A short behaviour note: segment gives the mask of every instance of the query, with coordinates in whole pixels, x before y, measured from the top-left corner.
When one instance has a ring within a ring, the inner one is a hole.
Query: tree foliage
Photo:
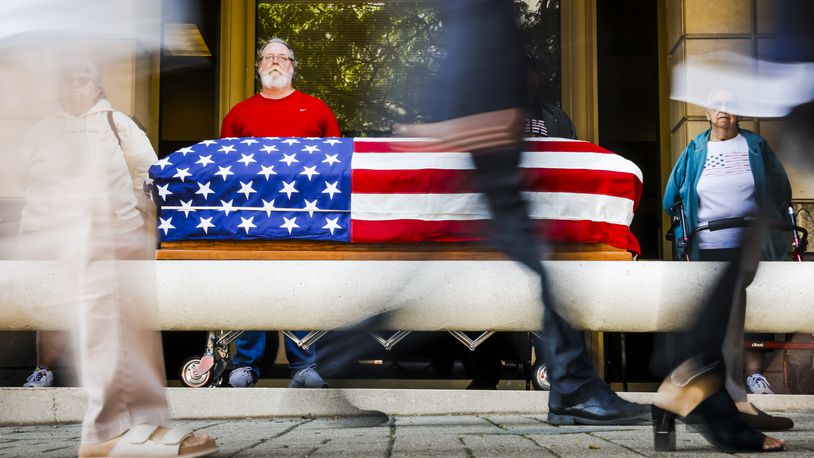
[[[349,136],[388,135],[394,122],[411,122],[423,119],[427,116],[423,90],[435,77],[444,52],[443,41],[444,31],[437,4],[430,2],[375,2],[310,3],[281,1],[257,3],[257,45],[272,37],[284,38],[294,49],[299,64],[294,87],[324,100],[336,114],[344,134]],[[533,9],[526,1],[516,0],[518,22],[525,33],[529,52],[541,61],[541,81],[554,102],[559,100],[559,1],[546,0]]]

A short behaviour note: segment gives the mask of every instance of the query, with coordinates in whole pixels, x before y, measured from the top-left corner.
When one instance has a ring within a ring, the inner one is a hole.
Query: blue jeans
[[[581,333],[574,329],[557,311],[557,306],[540,261],[535,231],[527,216],[526,205],[521,196],[517,170],[520,154],[520,146],[504,151],[473,154],[479,188],[485,194],[492,216],[491,243],[513,259],[523,264],[538,274],[541,280],[544,309],[543,336],[543,359],[547,365],[550,380],[549,407],[556,408],[577,404],[595,396],[610,398],[613,394],[598,377],[594,370]],[[522,40],[514,22],[512,2],[508,0],[450,0],[444,3],[447,25],[447,55],[441,85],[446,96],[443,101],[449,110],[444,114],[449,118],[523,106],[526,99],[525,69],[522,64]],[[487,71],[483,69],[486,59],[490,68],[499,70]]]
[[[260,369],[259,364],[264,355],[268,331],[245,331],[235,340],[236,350],[233,360],[233,364],[237,367],[251,367],[252,372],[256,379],[260,379]],[[306,350],[301,348],[292,340],[287,336],[284,338],[286,355],[289,362],[289,368],[294,372],[309,366],[316,364],[316,348],[314,344]],[[292,331],[299,338],[304,337],[310,331]]]

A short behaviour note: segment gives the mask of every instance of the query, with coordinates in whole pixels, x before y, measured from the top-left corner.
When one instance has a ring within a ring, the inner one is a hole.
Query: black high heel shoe
[[[675,421],[676,415],[653,404],[651,408],[653,424],[654,446],[654,450],[660,452],[676,450],[676,440]]]
[[[676,447],[675,419],[677,418],[686,424],[694,426],[710,444],[720,451],[727,452],[762,451],[779,451],[783,449],[784,444],[772,449],[764,450],[763,445],[766,436],[741,420],[739,413],[734,403],[723,388],[701,402],[686,418],[682,418],[671,412],[654,405],[652,407],[654,439],[654,450],[659,451],[674,451]]]

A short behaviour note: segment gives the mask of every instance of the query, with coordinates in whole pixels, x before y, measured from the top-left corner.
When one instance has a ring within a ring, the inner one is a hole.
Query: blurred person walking
[[[769,221],[782,215],[782,205],[790,199],[791,190],[782,166],[764,140],[755,134],[738,128],[737,117],[727,111],[727,101],[732,92],[717,90],[708,97],[707,114],[712,126],[693,140],[679,159],[669,179],[664,201],[665,210],[672,212],[676,203],[681,202],[687,210],[687,220],[690,227],[725,216],[755,215],[755,224],[747,230],[725,230],[703,235],[691,246],[694,259],[730,261],[726,269],[695,318],[694,324],[679,337],[676,353],[685,359],[670,371],[659,388],[653,408],[654,444],[657,451],[671,451],[676,449],[675,418],[697,426],[711,444],[721,451],[776,451],[784,448],[784,441],[762,434],[755,426],[771,429],[787,429],[794,426],[790,419],[770,416],[756,409],[747,400],[742,377],[742,339],[745,319],[746,289],[752,281],[762,257],[782,258],[788,246],[782,236],[770,237]]]
[[[121,290],[128,281],[117,260],[151,259],[141,210],[145,209],[146,201],[139,189],[156,155],[145,134],[126,115],[114,110],[106,98],[100,74],[96,66],[87,61],[77,60],[64,65],[59,74],[59,110],[36,124],[29,133],[21,148],[21,177],[25,185],[25,207],[21,216],[20,231],[26,247],[32,247],[34,253],[58,260],[71,267],[71,277],[62,279],[70,295],[60,299],[77,306],[78,328],[74,335],[78,349],[80,379],[87,401],[78,456],[83,457],[110,456],[202,456],[218,451],[215,442],[207,436],[194,436],[191,431],[169,428],[169,411],[166,399],[160,339],[150,323],[154,300],[149,291],[141,291],[140,302],[134,306],[123,304]]]
[[[664,197],[664,210],[674,217],[676,202],[681,202],[686,215],[687,231],[716,220],[744,216],[755,216],[759,202],[764,202],[773,220],[785,221],[786,207],[791,201],[791,188],[785,169],[764,138],[738,126],[739,117],[726,111],[727,99],[732,95],[723,89],[705,110],[711,127],[697,136],[683,151],[670,175]],[[762,374],[764,352],[743,349],[743,334],[745,318],[746,296],[743,290],[731,313],[723,353],[726,360],[726,389],[737,405],[743,419],[757,429],[772,430],[792,429],[793,421],[789,418],[772,416],[761,411],[748,401],[744,382],[751,392],[771,393],[768,382]],[[746,228],[731,228],[714,231],[701,231],[691,238],[691,259],[704,261],[732,261],[737,259]],[[791,247],[790,238],[785,230],[776,229],[762,242],[763,258],[767,260],[785,260]],[[773,340],[772,334],[747,334],[747,340]],[[744,364],[749,372],[748,378],[744,378]],[[681,228],[677,228],[676,237],[682,237]]]
[[[464,362],[467,373],[472,379],[466,389],[496,389],[501,377],[502,362],[501,357],[506,348],[510,349],[510,356],[520,361],[524,360],[526,352],[522,349],[526,344],[524,340],[530,339],[538,361],[534,370],[535,376],[540,370],[542,375],[539,379],[542,388],[546,390],[550,388],[546,365],[541,363],[543,352],[542,341],[537,335],[528,333],[498,333],[477,347]],[[522,59],[525,70],[526,82],[528,91],[525,106],[525,119],[523,129],[523,137],[547,137],[576,139],[576,128],[568,115],[555,104],[544,101],[539,87],[540,77],[536,60],[528,54],[523,54]]]
[[[675,416],[681,417],[702,426],[708,440],[723,451],[774,451],[784,448],[784,441],[763,435],[747,423],[724,385],[729,369],[722,348],[730,338],[731,324],[736,317],[746,289],[753,279],[761,258],[767,255],[764,249],[769,234],[768,221],[775,212],[770,199],[756,201],[758,217],[755,224],[746,234],[728,266],[696,318],[695,325],[682,335],[676,350],[680,354],[689,357],[671,371],[659,389],[653,411],[656,448],[660,450],[675,450]],[[737,96],[731,107],[718,109],[731,115],[779,117],[788,114],[782,149],[801,164],[811,165],[810,146],[814,141],[811,127],[814,122],[814,39],[814,3],[807,0],[777,0],[772,6],[775,12],[774,28],[777,32],[761,60],[735,55],[723,56],[711,62],[690,63],[674,68],[671,98],[701,105],[719,85],[724,84]]]
[[[509,0],[451,0],[444,3],[444,20],[447,27],[447,59],[443,66],[436,112],[439,123],[400,126],[397,131],[400,136],[435,138],[440,151],[471,151],[479,187],[485,195],[492,215],[489,237],[492,243],[512,259],[521,263],[540,276],[544,309],[543,328],[543,357],[551,384],[548,421],[555,425],[574,424],[607,425],[648,422],[647,407],[619,398],[597,375],[589,358],[582,335],[560,315],[540,259],[540,243],[527,214],[526,203],[521,196],[518,170],[527,99],[527,75],[519,32],[514,21],[513,3]]]

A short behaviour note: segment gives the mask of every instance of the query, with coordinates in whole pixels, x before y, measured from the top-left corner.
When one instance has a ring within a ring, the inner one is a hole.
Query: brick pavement
[[[219,457],[313,456],[366,457],[407,457],[444,456],[468,458],[476,457],[579,456],[656,456],[652,448],[650,426],[591,427],[585,426],[558,427],[547,424],[542,414],[520,415],[395,416],[385,425],[372,427],[360,424],[360,420],[352,417],[247,419],[243,420],[196,420],[178,421],[174,424],[218,437],[220,449]],[[12,426],[0,427],[0,456],[19,457],[35,456],[50,457],[74,457],[80,428],[77,424],[60,425]],[[793,430],[776,434],[787,440],[787,452],[781,456],[814,456],[814,414],[791,414],[798,426]],[[716,455],[698,434],[678,426],[678,453],[685,456]]]

